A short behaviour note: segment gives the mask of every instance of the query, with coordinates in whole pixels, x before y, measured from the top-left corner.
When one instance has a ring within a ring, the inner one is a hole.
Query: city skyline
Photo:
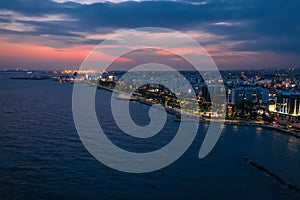
[[[299,2],[286,3],[279,1],[261,1],[257,0],[249,2],[245,1],[194,1],[190,0],[172,1],[131,1],[117,0],[107,1],[97,0],[77,1],[49,0],[43,1],[31,0],[25,1],[14,0],[0,2],[0,42],[2,49],[0,53],[0,69],[55,69],[78,68],[83,60],[95,46],[112,35],[128,29],[140,27],[161,27],[173,29],[184,33],[191,37],[201,44],[212,57],[220,69],[239,69],[286,68],[299,68],[300,61],[298,57],[300,41],[298,37],[300,31],[298,23],[299,15],[297,10]],[[133,65],[140,62],[134,60],[143,60],[147,55],[141,54],[134,59],[130,59],[125,57],[118,60],[119,65]],[[193,54],[193,49],[185,48],[186,54]],[[111,55],[102,55],[101,59],[105,59]],[[167,55],[156,52],[158,56],[162,57]]]
[[[268,199],[281,200],[300,199],[300,49],[299,0],[284,1],[279,0],[30,0],[1,0],[0,5],[0,86],[0,199],[84,199],[127,200],[186,199],[190,200],[209,199]]]

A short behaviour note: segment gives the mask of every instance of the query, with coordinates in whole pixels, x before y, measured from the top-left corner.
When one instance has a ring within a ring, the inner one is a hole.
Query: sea
[[[238,199],[250,200],[254,199],[293,200],[300,199],[300,194],[290,188],[265,172],[249,164],[242,158],[247,158],[268,170],[289,184],[300,187],[300,139],[288,134],[272,130],[263,129],[258,127],[226,125],[219,140],[214,148],[205,158],[199,159],[198,155],[208,124],[199,124],[198,134],[188,150],[177,160],[168,166],[153,172],[145,173],[127,173],[110,168],[93,157],[84,146],[75,128],[72,112],[72,97],[73,83],[61,83],[51,80],[14,80],[9,77],[21,76],[23,72],[0,72],[0,199],[79,199],[130,200],[185,199],[189,200]],[[174,122],[174,116],[169,115],[165,125],[166,130],[154,137],[143,139],[134,138],[122,133],[112,118],[110,106],[111,92],[99,88],[95,94],[96,109],[99,122],[110,139],[117,145],[126,150],[136,152],[148,152],[161,148],[173,139],[179,123],[195,123],[193,122]],[[143,126],[149,123],[149,106],[138,102],[130,102],[131,115],[136,124]]]

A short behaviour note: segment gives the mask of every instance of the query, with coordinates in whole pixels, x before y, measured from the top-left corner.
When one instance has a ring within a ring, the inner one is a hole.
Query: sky
[[[134,1],[120,0],[72,0],[68,1],[62,0],[2,0],[0,4],[0,69],[57,69],[78,68],[89,53],[95,46],[112,35],[129,29],[143,27],[159,27],[172,29],[186,34],[191,37],[204,47],[220,69],[250,69],[273,68],[300,68],[300,11],[300,1],[296,0],[289,1],[275,0],[156,0],[149,1],[139,0]],[[120,66],[124,63],[129,64],[132,59],[118,59]],[[192,49],[187,49],[186,53],[193,53]],[[140,54],[141,59],[148,55]],[[102,55],[104,59],[110,55]]]

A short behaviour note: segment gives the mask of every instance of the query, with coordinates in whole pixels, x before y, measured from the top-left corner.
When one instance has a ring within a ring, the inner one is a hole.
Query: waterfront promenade
[[[244,120],[231,120],[225,119],[227,120],[221,120],[222,121],[223,121],[225,125],[251,126],[258,127],[259,127],[267,129],[276,130],[283,133],[292,135],[296,137],[296,138],[300,138],[300,132],[294,131],[290,129],[286,129],[286,128],[277,124],[269,123],[263,122],[265,121]],[[183,110],[168,107],[164,107],[165,111],[173,115],[180,116],[180,114],[184,114],[190,116],[190,118],[189,122],[195,121],[200,121],[200,123],[209,123],[212,121],[216,122],[220,120],[214,118],[204,117],[202,115],[193,113],[191,112],[181,111]],[[157,103],[146,98],[140,97],[135,97],[133,100],[137,101],[143,104],[149,105],[150,106],[155,104]],[[114,90],[98,84],[87,82],[89,84],[93,86],[97,86],[100,90],[101,89],[107,90],[111,92],[116,92],[120,94],[124,94],[123,92]],[[182,121],[178,118],[176,118],[175,121]],[[198,117],[198,119],[195,118]]]

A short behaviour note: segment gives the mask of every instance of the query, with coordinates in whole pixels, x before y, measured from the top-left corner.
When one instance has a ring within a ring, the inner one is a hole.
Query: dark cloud
[[[273,0],[254,0],[250,1],[242,0],[224,0],[206,1],[206,4],[195,4],[195,1],[185,0],[180,2],[168,1],[157,1],[127,2],[115,4],[109,3],[98,3],[87,5],[69,2],[65,3],[58,3],[48,0],[11,0],[9,1],[0,1],[0,9],[13,11],[28,16],[43,16],[47,14],[63,14],[68,18],[64,21],[50,22],[25,21],[19,20],[16,22],[30,24],[35,27],[35,31],[17,32],[10,31],[9,34],[28,34],[37,36],[45,34],[67,36],[80,39],[81,43],[92,44],[101,41],[84,39],[82,35],[78,35],[73,32],[108,33],[120,28],[132,28],[149,26],[169,28],[182,31],[186,31],[191,30],[195,31],[200,30],[226,37],[224,42],[244,41],[231,49],[238,51],[264,51],[300,53],[300,28],[299,24],[300,17],[299,13],[300,1],[296,0],[289,1]],[[8,22],[4,17],[0,15],[0,22]],[[0,28],[1,34],[8,33]]]
[[[61,5],[50,0],[45,0],[41,1],[37,0],[10,0],[8,1],[1,1],[0,3],[0,7],[1,9],[10,10],[16,11],[30,16],[35,15],[42,15],[46,13],[57,13],[62,12],[66,9]]]

